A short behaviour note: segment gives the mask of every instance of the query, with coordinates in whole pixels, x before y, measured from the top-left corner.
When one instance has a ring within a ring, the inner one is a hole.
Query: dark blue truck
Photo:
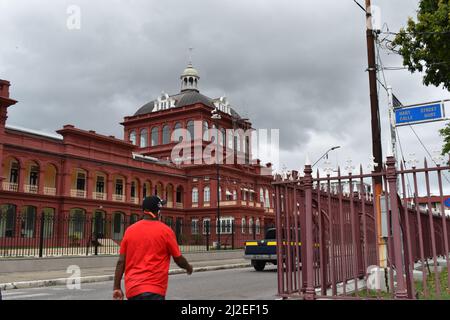
[[[277,264],[276,241],[276,228],[272,228],[267,230],[264,240],[256,240],[246,241],[245,248],[245,253],[244,258],[251,260],[252,265],[256,271],[263,271],[267,263]]]

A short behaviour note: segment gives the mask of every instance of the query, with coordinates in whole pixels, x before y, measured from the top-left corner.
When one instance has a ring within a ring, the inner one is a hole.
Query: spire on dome
[[[192,52],[193,48],[189,48],[189,60],[188,65],[180,77],[181,81],[181,91],[192,90],[199,92],[198,91],[198,82],[200,78],[197,70],[193,67],[192,62]]]

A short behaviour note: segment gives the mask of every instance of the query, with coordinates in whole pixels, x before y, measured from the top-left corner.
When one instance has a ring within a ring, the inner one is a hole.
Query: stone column
[[[26,172],[26,168],[21,164],[19,171],[18,188],[18,192],[24,192],[24,185],[26,182],[26,178],[25,176]]]
[[[112,201],[113,197],[114,190],[114,186],[113,182],[114,182],[112,177],[108,175],[107,180],[107,199],[108,201]]]
[[[93,195],[92,195],[94,188],[95,172],[89,171],[88,173],[87,171],[87,175],[86,192],[86,198],[91,199],[93,198]]]
[[[45,176],[45,170],[42,170],[44,169],[40,167],[39,169],[38,186],[38,193],[40,194],[44,194],[44,190]]]

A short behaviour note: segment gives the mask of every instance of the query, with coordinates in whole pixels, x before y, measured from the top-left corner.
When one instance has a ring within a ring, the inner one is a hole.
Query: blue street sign
[[[397,126],[421,123],[441,120],[445,120],[444,119],[443,103],[435,103],[434,104],[424,105],[413,107],[408,107],[395,109],[395,120]]]
[[[450,198],[447,198],[444,203],[446,205],[444,206],[450,207]]]

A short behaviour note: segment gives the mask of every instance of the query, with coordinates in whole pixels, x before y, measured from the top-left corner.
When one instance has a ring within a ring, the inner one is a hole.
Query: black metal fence
[[[67,216],[56,215],[52,212],[42,212],[38,214],[32,207],[23,211],[17,215],[13,209],[0,211],[0,258],[13,257],[34,257],[94,255],[114,255],[119,253],[120,243],[127,228],[141,219],[139,215],[126,216],[122,214],[85,216],[83,212],[74,212]],[[227,250],[244,248],[246,240],[259,240],[264,238],[265,231],[269,226],[264,226],[256,222],[241,224],[231,219],[220,222],[220,233],[216,221],[193,219],[186,222],[180,219],[165,218],[164,222],[173,229],[182,252],[203,252],[217,250]]]

